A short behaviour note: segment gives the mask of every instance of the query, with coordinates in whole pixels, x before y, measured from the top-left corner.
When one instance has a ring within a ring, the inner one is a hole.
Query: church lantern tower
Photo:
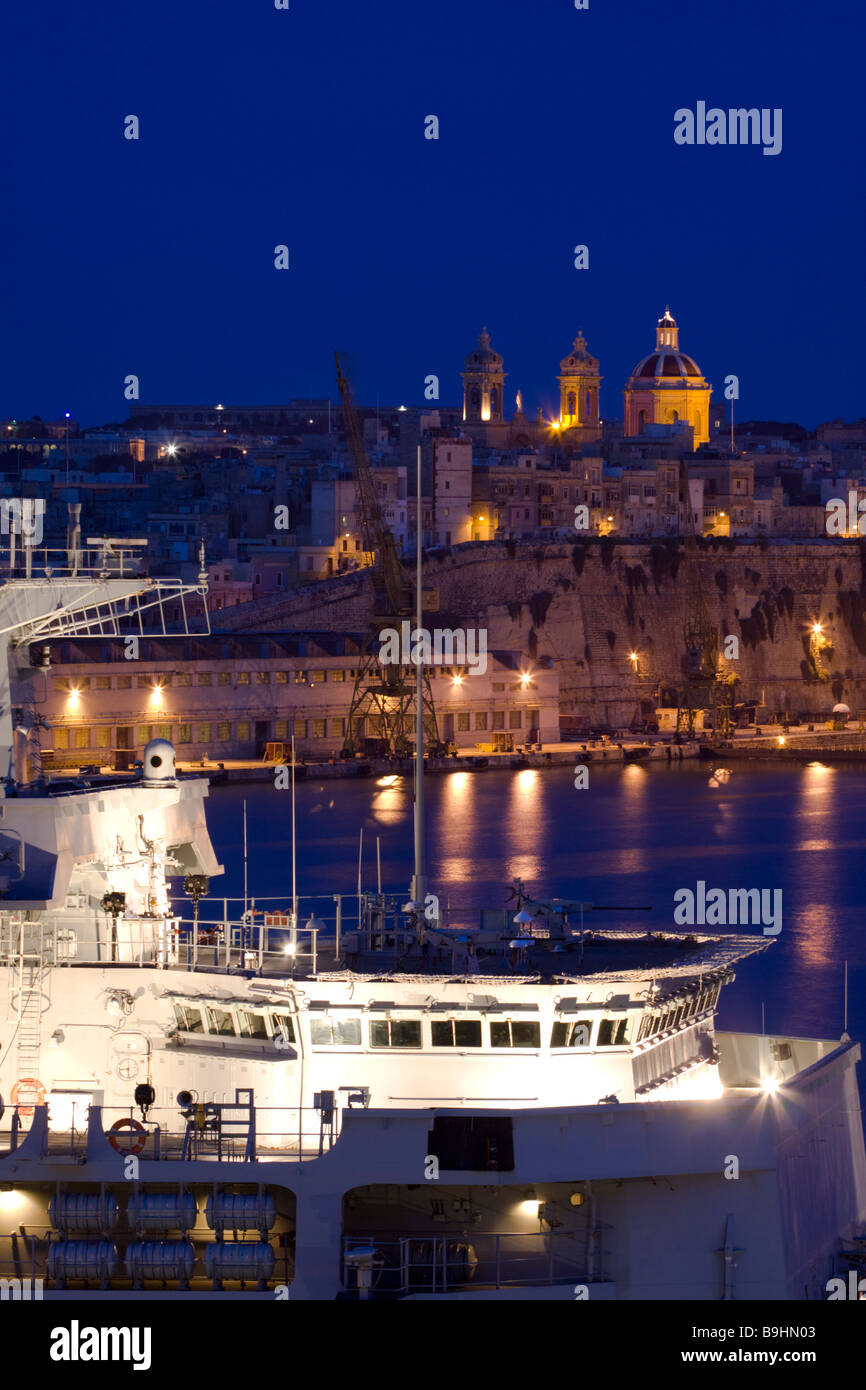
[[[465,370],[461,375],[463,383],[463,421],[469,423],[502,423],[504,419],[503,410],[503,391],[506,374],[503,370],[503,357],[490,347],[490,338],[485,326],[479,336],[477,348],[465,358]]]
[[[560,388],[560,425],[563,430],[578,428],[587,432],[586,439],[597,439],[600,434],[599,411],[599,387],[602,379],[599,374],[599,361],[589,353],[583,333],[579,331],[570,354],[561,361],[558,380]]]
[[[639,436],[649,424],[675,425],[682,420],[693,428],[693,449],[709,441],[709,416],[712,388],[693,359],[679,350],[677,323],[666,306],[665,314],[657,321],[655,350],[636,365],[624,389],[625,407],[625,436]]]

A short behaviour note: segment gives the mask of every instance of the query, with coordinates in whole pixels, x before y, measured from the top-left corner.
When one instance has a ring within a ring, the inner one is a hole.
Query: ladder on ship
[[[17,1018],[15,1037],[19,1083],[18,1100],[20,1104],[33,1104],[39,1101],[39,1071],[41,1055],[41,1023],[46,985],[48,981],[51,963],[46,954],[46,935],[43,921],[28,922],[23,919],[10,922],[8,944],[10,1010]]]

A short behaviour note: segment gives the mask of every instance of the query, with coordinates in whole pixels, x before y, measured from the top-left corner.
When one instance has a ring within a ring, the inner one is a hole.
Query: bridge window
[[[234,1020],[231,1012],[219,1008],[208,1006],[210,1029],[213,1034],[228,1036],[235,1036],[235,1029]]]
[[[239,1032],[241,1036],[262,1039],[267,1039],[269,1035],[265,1018],[263,1014],[244,1009],[239,1009],[238,1014]]]
[[[602,1019],[599,1027],[598,1046],[620,1046],[628,1044],[630,1040],[630,1025],[631,1021],[628,1017],[621,1019]]]
[[[370,1022],[370,1047],[421,1048],[421,1020],[397,1020],[387,1019]]]
[[[314,1046],[361,1046],[361,1019],[339,1019],[324,1017],[326,1018],[310,1018],[311,1041]]]
[[[559,1021],[553,1023],[550,1046],[554,1048],[579,1047],[589,1047],[591,1043],[593,1020]]]
[[[199,1008],[189,1005],[175,1002],[174,1007],[175,1016],[178,1028],[183,1031],[195,1033],[201,1033],[205,1031],[203,1022],[202,1013]]]
[[[536,1021],[507,1020],[491,1022],[491,1047],[532,1047],[536,1048],[540,1046],[540,1023]]]
[[[274,1012],[272,1018],[275,1038],[281,1036],[290,1043],[295,1043],[295,1036],[294,1023],[291,1015]]]
[[[480,1020],[458,1019],[460,1020],[436,1020],[431,1023],[432,1047],[478,1047],[482,1046],[481,1024]]]

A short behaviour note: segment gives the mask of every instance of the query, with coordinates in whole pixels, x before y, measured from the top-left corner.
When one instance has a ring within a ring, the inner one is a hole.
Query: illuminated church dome
[[[694,359],[679,350],[677,323],[666,306],[665,314],[657,321],[655,350],[640,360],[634,369],[625,389],[625,432],[627,436],[640,435],[648,424],[676,424],[682,421],[691,425],[694,432],[694,447],[709,441],[709,407],[712,388],[706,381]]]

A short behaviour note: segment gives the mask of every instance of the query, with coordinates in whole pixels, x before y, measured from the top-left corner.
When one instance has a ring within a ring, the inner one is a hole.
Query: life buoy
[[[131,1154],[139,1154],[144,1147],[148,1136],[146,1128],[136,1119],[129,1117],[125,1117],[115,1121],[112,1125],[108,1135],[108,1140],[111,1145],[118,1153],[126,1155]],[[118,1142],[120,1132],[126,1129],[137,1132],[137,1137],[134,1143],[128,1148],[121,1148]]]
[[[26,1077],[18,1080],[14,1085],[11,1092],[11,1103],[18,1106],[18,1113],[22,1116],[31,1116],[34,1112],[34,1105],[28,1104],[18,1105],[18,1098],[21,1091],[35,1093],[35,1105],[40,1106],[45,1105],[47,1092],[46,1088],[37,1078]]]

